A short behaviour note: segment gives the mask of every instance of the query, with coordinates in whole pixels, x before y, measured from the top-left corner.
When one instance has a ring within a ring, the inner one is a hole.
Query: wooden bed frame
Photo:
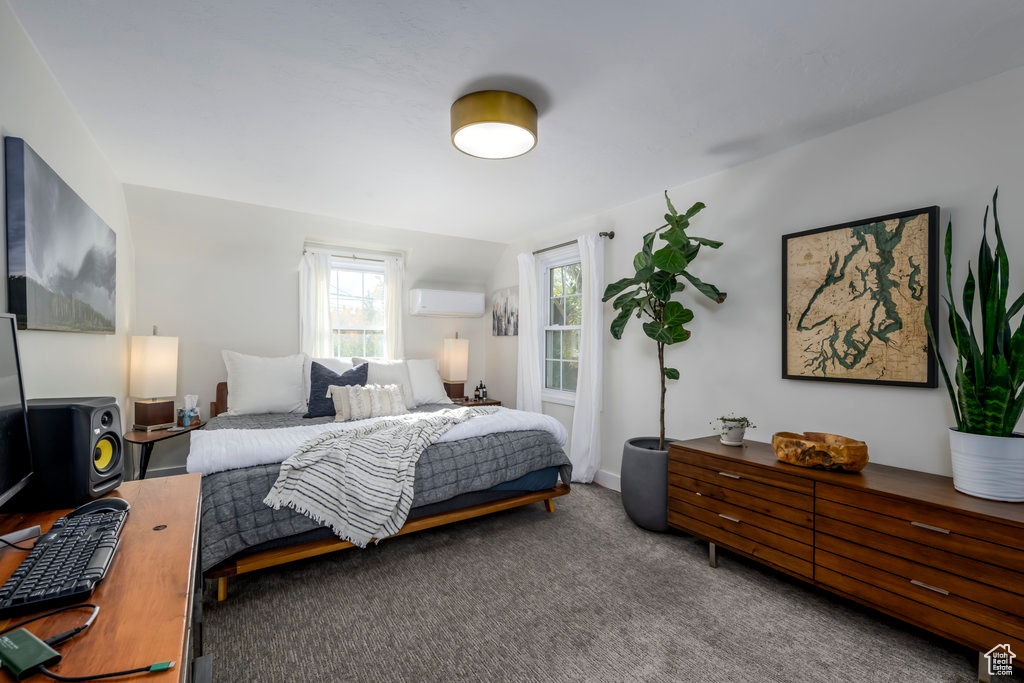
[[[328,538],[259,552],[224,561],[205,573],[204,578],[217,581],[217,601],[224,601],[227,597],[227,581],[229,577],[353,547],[353,543],[337,538]],[[395,536],[411,533],[542,501],[550,514],[554,512],[553,498],[570,493],[570,487],[559,482],[555,487],[495,501],[423,517],[407,521]],[[227,411],[227,382],[217,384],[216,400],[210,403],[210,418]]]

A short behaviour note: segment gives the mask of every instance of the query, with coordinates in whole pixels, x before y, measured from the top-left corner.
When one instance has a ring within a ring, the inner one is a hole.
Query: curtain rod
[[[543,248],[532,252],[534,255],[571,245],[577,243],[577,240],[572,240],[563,243]],[[614,239],[615,233],[613,230],[608,232],[599,232],[598,237],[606,237],[609,239]]]
[[[396,253],[384,252],[373,250],[366,250],[355,248],[308,241],[303,245],[303,255],[312,252],[325,252],[331,257],[371,262],[376,263],[384,263],[387,256],[394,256],[402,258],[402,254]],[[356,255],[361,253],[366,255]]]
[[[377,263],[384,263],[384,258],[371,258],[359,256],[352,254],[347,255],[339,253],[335,253],[331,250],[327,249],[321,249],[311,248],[315,251],[327,251],[331,257],[355,260],[359,260]],[[304,248],[303,253],[304,255],[310,252],[310,248]]]

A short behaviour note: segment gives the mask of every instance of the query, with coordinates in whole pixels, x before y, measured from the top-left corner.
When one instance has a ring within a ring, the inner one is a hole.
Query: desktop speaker
[[[123,481],[124,459],[120,413],[114,397],[35,399],[27,401],[30,442],[33,459],[33,472],[28,486],[18,497],[13,509],[53,509],[71,507],[101,496],[117,487]]]

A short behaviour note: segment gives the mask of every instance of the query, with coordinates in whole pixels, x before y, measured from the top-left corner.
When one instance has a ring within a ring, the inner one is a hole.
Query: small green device
[[[0,636],[0,666],[10,671],[19,681],[37,672],[37,667],[53,665],[60,661],[61,656],[58,652],[23,627]]]

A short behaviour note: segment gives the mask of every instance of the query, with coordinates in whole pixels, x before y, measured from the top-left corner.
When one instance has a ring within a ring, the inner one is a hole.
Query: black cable
[[[88,608],[94,611],[84,623],[77,627],[50,637],[43,642],[52,647],[68,640],[89,627],[98,615],[100,607],[92,603],[82,603],[62,607],[24,620],[8,627],[0,632],[1,635],[38,620],[71,610]],[[67,676],[53,672],[43,666],[39,666],[37,670],[41,673],[57,681],[69,681],[73,682],[88,681],[132,675],[140,673],[157,672],[173,669],[176,663],[171,660],[133,669],[86,676]]]
[[[0,636],[25,625],[44,618],[75,609],[81,609],[90,608],[94,610],[93,614],[82,627],[90,625],[98,612],[100,606],[90,603],[82,603],[80,604],[65,606],[24,620],[8,627],[0,632]]]
[[[8,541],[0,537],[0,542],[8,546],[19,550],[28,551],[32,550],[34,546],[32,547],[24,547]]]
[[[38,670],[43,674],[58,681],[70,681],[74,682],[83,681],[87,681],[124,676],[140,673],[147,673],[154,669],[149,666],[116,672],[112,672],[88,676],[66,676],[52,672],[44,666],[40,666]]]

